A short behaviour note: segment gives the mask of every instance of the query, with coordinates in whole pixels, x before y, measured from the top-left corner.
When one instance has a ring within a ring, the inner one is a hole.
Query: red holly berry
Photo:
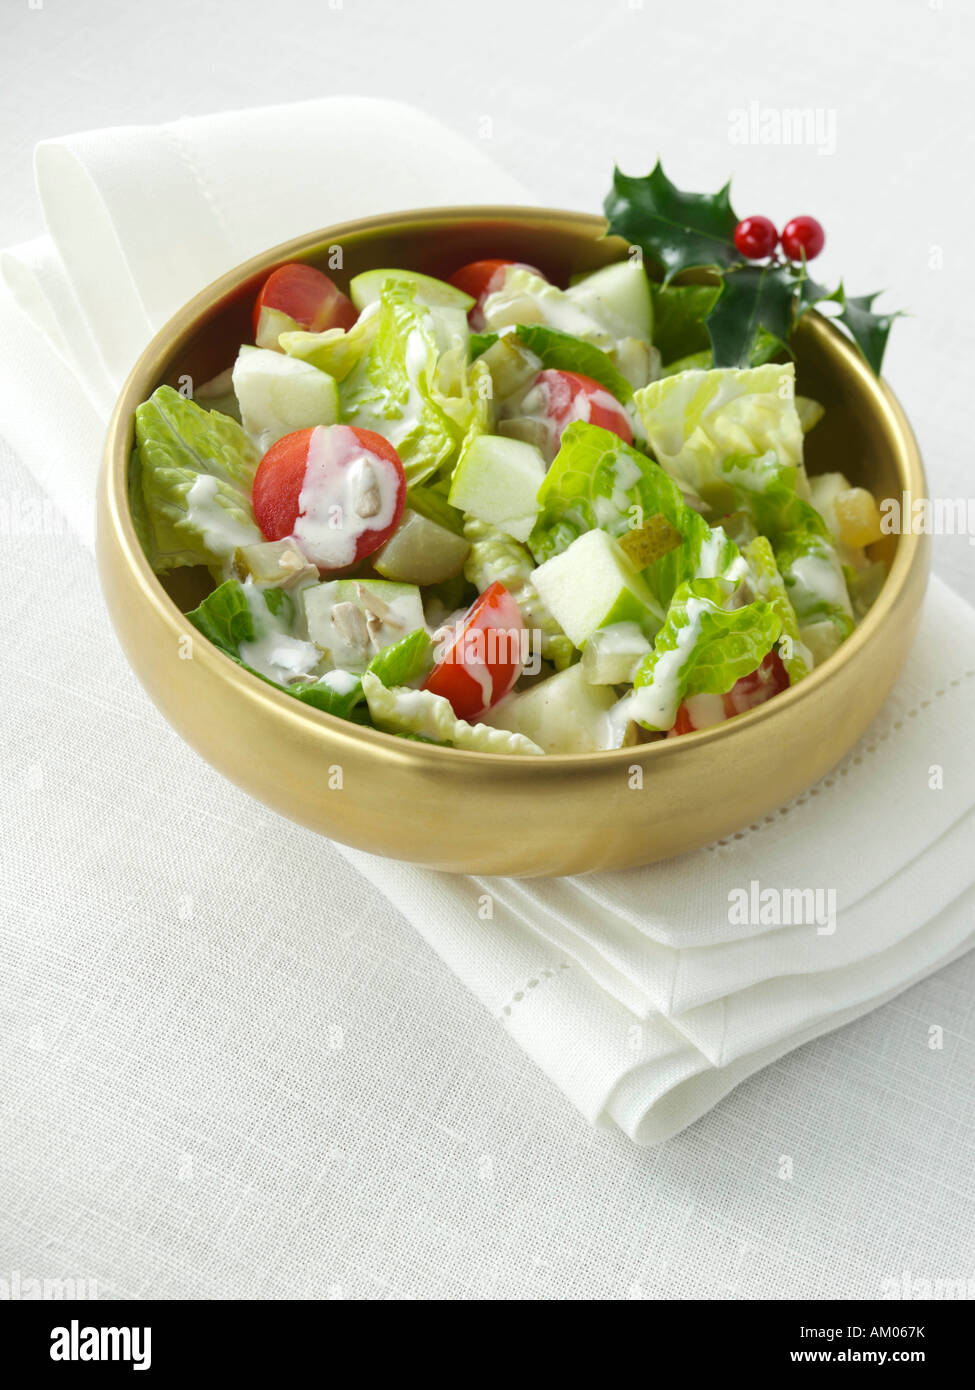
[[[763,259],[772,255],[778,242],[778,233],[771,220],[763,216],[750,216],[739,222],[734,232],[734,242],[739,252],[748,259]]]
[[[792,261],[801,261],[804,255],[806,260],[812,260],[822,251],[825,240],[825,233],[819,221],[810,216],[803,215],[791,219],[783,229],[781,241],[786,255]]]

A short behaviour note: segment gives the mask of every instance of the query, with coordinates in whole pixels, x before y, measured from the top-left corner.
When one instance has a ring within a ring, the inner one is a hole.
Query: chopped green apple
[[[817,400],[807,397],[796,395],[795,404],[803,434],[808,433],[819,421],[825,413],[824,407]]]
[[[524,692],[509,695],[482,717],[483,722],[523,735],[549,754],[585,753],[612,747],[612,735],[607,715],[616,702],[616,694],[610,686],[589,684],[579,662],[565,670],[540,681]]]
[[[292,318],[281,310],[275,309],[267,305],[263,305],[260,312],[259,322],[255,334],[255,341],[258,348],[275,351],[279,349],[279,338],[282,333],[300,330],[301,326]]]
[[[378,300],[384,285],[391,281],[410,284],[415,287],[417,299],[430,306],[454,307],[466,313],[474,306],[474,299],[456,287],[436,278],[408,270],[387,268],[367,271],[355,276],[350,282],[349,293],[355,307],[360,311]]]
[[[291,588],[310,581],[318,582],[319,574],[317,566],[310,562],[291,537],[275,541],[266,541],[238,548],[234,557],[234,568],[241,578],[252,578],[258,585]]]
[[[378,580],[330,580],[303,590],[302,595],[309,637],[321,651],[328,655],[335,667],[355,672],[363,672],[377,652],[425,626],[420,590],[414,585]]]
[[[565,291],[542,279],[528,268],[514,267],[509,269],[501,289],[489,295],[482,306],[486,331],[499,331],[506,327],[536,323],[543,323],[595,343],[606,350],[613,346],[613,335]]]
[[[495,399],[502,400],[514,395],[536,377],[542,365],[541,359],[523,345],[515,333],[509,331],[502,334],[481,354],[481,359],[490,369]]]
[[[501,418],[497,424],[497,435],[530,444],[540,452],[544,459],[547,451],[551,451],[552,443],[551,431],[546,421],[525,416]]]
[[[818,667],[834,653],[842,643],[843,637],[836,624],[828,618],[800,626],[799,631],[800,640],[808,650],[812,658],[814,667]]]
[[[408,508],[403,513],[396,531],[385,544],[372,558],[373,567],[387,579],[417,585],[430,585],[452,578],[461,573],[470,550],[470,543],[461,536]]]
[[[615,339],[633,338],[648,341],[652,340],[652,302],[647,275],[640,261],[629,258],[585,276],[565,290],[566,297],[609,331]]]
[[[542,564],[533,575],[536,589],[555,619],[577,648],[582,649],[592,633],[600,628],[621,622],[635,622],[647,636],[652,636],[663,623],[663,615],[650,590],[640,574],[631,564],[618,543],[604,531],[596,529],[582,534],[564,551]]]
[[[546,472],[544,458],[536,447],[520,440],[480,434],[472,439],[464,451],[455,471],[448,499],[449,503],[466,514],[493,525],[518,541],[526,541],[534,525],[538,510],[537,493]]]
[[[652,649],[650,642],[639,625],[631,621],[623,621],[595,630],[585,644],[580,665],[586,680],[592,684],[609,686],[632,683],[642,660]]]
[[[653,379],[660,369],[659,352],[644,340],[628,336],[619,340],[610,355],[619,371],[635,390],[642,389]]]
[[[241,347],[233,372],[233,386],[239,404],[242,424],[263,453],[285,435],[304,428],[335,423],[339,416],[338,386],[332,377],[311,364],[270,349],[245,346]]]

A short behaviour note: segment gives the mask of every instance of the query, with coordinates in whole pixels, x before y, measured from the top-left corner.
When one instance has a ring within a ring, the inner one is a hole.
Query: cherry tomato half
[[[256,520],[266,540],[276,540],[292,536],[309,559],[327,573],[349,567],[381,547],[398,526],[405,500],[406,484],[402,464],[394,447],[376,432],[344,425],[331,425],[300,430],[278,440],[263,457],[255,475],[252,498]]]
[[[548,368],[540,372],[522,399],[523,415],[538,419],[549,427],[551,457],[558,451],[562,433],[569,424],[578,420],[586,421],[613,432],[629,445],[633,442],[632,430],[623,406],[597,381],[579,373]]]
[[[722,695],[702,693],[688,697],[679,708],[674,725],[669,732],[669,737],[709,727],[758,706],[789,687],[789,676],[778,654],[772,649],[756,670],[739,679],[729,692]]]
[[[457,717],[469,721],[476,720],[508,693],[521,673],[523,621],[516,601],[500,582],[494,582],[483,592],[440,645],[437,664],[423,688],[448,699]]]
[[[447,279],[449,283],[474,298],[476,302],[467,315],[472,330],[480,331],[484,328],[483,305],[488,296],[502,288],[507,272],[511,268],[525,269],[538,276],[542,274],[538,269],[525,263],[501,259],[488,259],[469,263],[456,271]]]
[[[301,329],[313,332],[320,332],[330,328],[348,329],[355,323],[358,314],[351,300],[341,292],[329,277],[314,267],[301,263],[289,263],[278,268],[266,280],[254,304],[253,319],[255,341],[258,347],[277,348],[279,332]]]

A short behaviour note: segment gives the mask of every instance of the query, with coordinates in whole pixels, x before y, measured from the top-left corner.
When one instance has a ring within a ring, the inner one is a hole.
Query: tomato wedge
[[[260,347],[277,348],[279,333],[286,331],[305,330],[317,333],[330,328],[348,329],[355,323],[358,314],[351,300],[341,292],[329,277],[314,267],[301,263],[289,263],[280,267],[269,276],[258,295],[253,311],[255,343]]]
[[[617,434],[627,444],[633,444],[633,433],[624,408],[606,388],[593,379],[579,373],[548,368],[540,372],[522,398],[521,412],[525,417],[537,419],[548,427],[552,458],[558,450],[562,434],[570,423],[581,419]]]
[[[522,645],[523,621],[516,601],[500,582],[494,582],[481,594],[468,611],[449,631],[438,647],[438,662],[423,688],[448,699],[457,717],[469,721],[475,721],[510,691],[521,672],[523,664]]]
[[[279,439],[263,457],[255,475],[252,498],[256,521],[268,541],[292,537],[307,556],[323,573],[345,569],[381,547],[398,526],[405,500],[406,484],[402,464],[394,447],[378,433],[342,424],[303,429]]]
[[[679,707],[675,721],[668,736],[674,736],[709,727],[756,707],[790,686],[788,674],[777,652],[772,649],[756,670],[739,679],[729,692],[722,695],[712,694],[699,694],[688,697]]]
[[[449,277],[448,282],[475,299],[476,303],[468,313],[469,324],[476,332],[484,328],[483,305],[487,297],[502,287],[509,268],[523,268],[540,277],[543,273],[533,266],[505,259],[486,259],[467,264],[456,271]]]

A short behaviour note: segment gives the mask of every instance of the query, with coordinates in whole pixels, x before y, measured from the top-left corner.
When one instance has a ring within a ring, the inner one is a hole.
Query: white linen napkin
[[[867,735],[836,770],[781,811],[696,854],[640,870],[534,882],[448,876],[343,848],[347,861],[382,890],[590,1121],[616,1124],[638,1142],[658,1142],[692,1122],[746,1076],[792,1048],[869,1010],[970,947],[975,937],[975,890],[970,862],[975,824],[975,753],[966,732],[975,679],[975,613],[941,584],[933,581],[909,668]],[[147,339],[181,303],[217,275],[272,243],[349,218],[426,204],[536,201],[478,150],[411,108],[383,101],[337,98],[143,127],[90,132],[39,146],[36,179],[50,235],[0,257],[0,428],[84,536],[91,537],[92,496],[104,423],[119,385]],[[778,925],[750,911],[740,923],[730,908],[737,893],[757,902],[763,890],[819,893],[820,920]]]

